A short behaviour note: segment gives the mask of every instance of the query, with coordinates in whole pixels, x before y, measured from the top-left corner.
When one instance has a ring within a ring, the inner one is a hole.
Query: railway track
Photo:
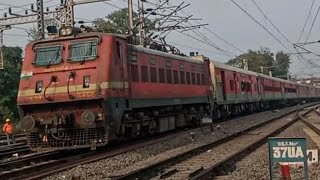
[[[109,177],[112,179],[189,179],[210,179],[218,174],[232,171],[234,162],[244,157],[266,142],[268,138],[274,136],[298,121],[301,117],[294,117],[296,113],[291,113],[292,118],[289,119],[284,116],[280,118],[273,119],[273,120],[245,130],[212,143],[207,144],[180,154],[155,163],[124,175]],[[314,108],[310,108],[302,112],[303,116],[309,113]]]
[[[49,175],[55,173],[83,164],[94,162],[99,160],[108,158],[144,147],[174,138],[183,134],[190,133],[183,131],[185,132],[175,133],[161,137],[156,138],[150,137],[142,141],[135,142],[130,145],[120,145],[115,148],[111,149],[102,149],[95,151],[70,155],[66,155],[56,152],[48,152],[48,154],[35,154],[28,156],[21,157],[20,159],[16,159],[9,162],[0,162],[0,170],[2,167],[3,171],[0,174],[0,179],[38,179]],[[5,167],[11,167],[6,169]]]
[[[26,138],[25,134],[17,134],[16,136],[15,134],[16,144],[13,144],[7,145],[6,135],[0,135],[0,159],[4,159],[12,156],[13,155],[19,156],[25,154],[27,154],[31,152],[28,146],[27,145]]]
[[[2,180],[11,179],[9,180],[20,179],[26,180],[29,179],[37,179],[67,169],[71,168],[75,166],[92,162],[111,157],[131,151],[140,148],[154,144],[171,139],[187,132],[179,132],[164,136],[160,135],[155,139],[152,137],[142,140],[135,141],[130,145],[122,145],[115,147],[111,148],[103,148],[96,151],[90,151],[84,150],[83,152],[73,151],[66,154],[63,152],[56,151],[52,152],[47,152],[39,154],[32,154],[19,158],[10,160],[0,163],[0,169],[4,169],[0,173],[0,179]]]

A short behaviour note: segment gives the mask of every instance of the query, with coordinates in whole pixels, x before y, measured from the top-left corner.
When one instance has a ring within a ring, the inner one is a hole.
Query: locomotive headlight
[[[94,113],[91,111],[84,111],[81,115],[81,119],[83,124],[86,125],[90,126],[91,125],[95,122],[95,117],[96,117]]]
[[[73,34],[73,28],[69,26],[65,26],[65,27],[60,28],[59,32],[60,36],[69,36]]]
[[[38,93],[42,92],[43,82],[44,81],[37,81],[36,84],[35,93]]]
[[[89,88],[90,86],[90,76],[84,76],[83,79],[83,88]]]

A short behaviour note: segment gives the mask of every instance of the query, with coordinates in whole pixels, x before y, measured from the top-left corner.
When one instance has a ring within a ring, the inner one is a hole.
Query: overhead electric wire
[[[104,1],[102,2],[110,6],[114,7],[118,9],[124,9],[120,7],[107,2]]]
[[[297,43],[299,43],[301,39],[301,38],[306,26],[311,14],[311,12],[313,8],[315,0],[313,0],[313,1],[309,10],[309,12],[306,20],[301,32],[298,39]]]
[[[167,41],[168,43],[179,46],[195,50],[198,50],[204,52],[213,53],[211,54],[225,55],[225,53],[218,52],[206,50],[202,49],[189,46],[173,42],[169,41]]]
[[[286,41],[295,47],[296,46],[280,31],[274,24],[267,16],[258,5],[255,1],[256,0],[251,0],[256,7],[264,17],[278,32]],[[300,57],[298,54],[297,57],[301,62],[301,59],[300,58],[306,59],[302,56]],[[295,48],[294,49],[295,51],[299,53],[301,53]]]
[[[239,8],[246,14],[255,22],[261,27],[270,35],[280,44],[291,53],[293,52],[287,47],[273,34],[264,26],[258,21],[249,13],[244,9],[237,3],[233,0],[229,0]]]
[[[213,47],[218,50],[221,51],[221,49],[214,46],[206,41],[202,40],[190,35],[183,32],[176,31],[184,35],[196,40],[203,43]],[[222,54],[225,54],[226,56],[233,57],[229,54],[225,53]],[[226,52],[228,52],[227,50]]]
[[[253,3],[265,18],[278,32],[285,40],[291,44],[293,43],[278,29],[266,15],[261,9],[258,5],[254,0],[251,0]]]
[[[318,14],[320,10],[320,4],[317,10],[316,16],[314,18],[311,26],[309,32],[305,41],[305,44],[307,42],[311,32],[313,28],[315,22],[317,18]]]

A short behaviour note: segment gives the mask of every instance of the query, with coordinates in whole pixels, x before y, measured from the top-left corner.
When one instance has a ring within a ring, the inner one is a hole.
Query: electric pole
[[[143,45],[145,44],[145,34],[144,25],[145,27],[144,18],[144,7],[143,2],[144,4],[145,0],[138,0],[139,16],[139,26],[140,40],[140,44]]]
[[[37,0],[37,19],[38,29],[39,39],[43,39],[45,38],[44,27],[44,21],[43,0]]]
[[[133,25],[134,27],[133,22],[133,4],[132,0],[128,0],[128,11],[129,25],[129,34],[132,35],[133,35]]]

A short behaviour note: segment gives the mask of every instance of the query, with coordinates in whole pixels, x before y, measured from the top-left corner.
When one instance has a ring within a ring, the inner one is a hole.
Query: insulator
[[[12,12],[12,10],[10,6],[8,10],[9,12],[10,15]]]
[[[3,15],[5,19],[7,17],[7,13],[5,13]]]
[[[29,14],[28,13],[28,10],[25,10],[25,15]]]
[[[31,4],[31,10],[34,10],[34,6],[35,5]]]
[[[47,13],[49,11],[49,7],[47,7],[46,9]]]

